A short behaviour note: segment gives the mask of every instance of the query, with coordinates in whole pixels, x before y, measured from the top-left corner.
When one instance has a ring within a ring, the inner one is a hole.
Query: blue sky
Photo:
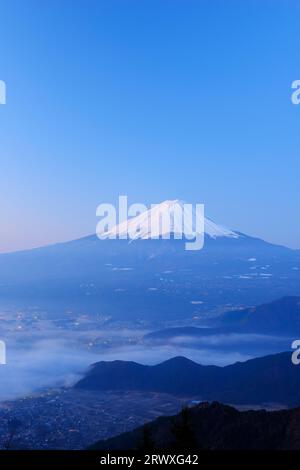
[[[130,202],[156,203],[166,199],[180,198],[190,202],[205,203],[207,215],[231,228],[300,249],[299,185],[300,107],[291,105],[291,82],[300,78],[300,36],[299,25],[300,5],[298,0],[197,0],[106,1],[96,0],[1,0],[0,77],[7,85],[7,106],[0,106],[0,214],[1,220],[0,251],[10,251],[75,238],[96,231],[96,205],[102,202],[116,202],[118,194],[127,194]]]

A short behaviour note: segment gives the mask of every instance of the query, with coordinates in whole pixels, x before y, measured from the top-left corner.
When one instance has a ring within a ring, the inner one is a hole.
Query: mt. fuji
[[[179,227],[178,219],[173,218],[173,224],[166,231],[163,224],[154,232],[149,232],[149,218],[157,218],[159,213],[169,216],[175,204],[182,205],[177,201],[166,201],[125,223],[111,229],[111,233],[127,236],[128,230],[137,234],[133,239],[108,239],[100,240],[94,235],[69,242],[32,250],[0,255],[0,298],[6,302],[12,301],[20,306],[31,304],[45,306],[53,305],[55,311],[69,310],[99,315],[111,322],[132,321],[147,325],[161,326],[175,322],[197,324],[211,315],[216,315],[226,310],[257,305],[285,296],[299,295],[300,283],[300,252],[272,244],[220,226],[206,217],[198,222],[198,227],[204,227],[204,248],[198,251],[185,251],[185,239],[178,239],[176,235]],[[192,226],[193,232],[197,232],[197,224]]]
[[[172,235],[176,238],[181,238],[180,235],[201,235],[205,234],[212,238],[224,237],[235,238],[239,238],[239,234],[218,225],[208,218],[204,216],[203,212],[198,211],[191,205],[184,204],[184,201],[176,200],[167,200],[136,216],[114,227],[110,230],[106,232],[101,232],[108,237],[113,237],[139,239],[155,239],[160,238],[167,239]]]

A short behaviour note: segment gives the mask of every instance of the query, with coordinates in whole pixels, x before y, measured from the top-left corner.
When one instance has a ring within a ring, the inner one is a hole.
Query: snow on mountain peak
[[[204,234],[214,239],[220,237],[239,238],[239,234],[228,229],[220,225],[215,224],[212,220],[204,216],[204,210],[199,210],[202,205],[198,205],[186,204],[178,199],[173,200],[166,200],[159,204],[152,205],[150,209],[141,212],[138,204],[134,205],[129,208],[129,218],[125,221],[115,226],[105,233],[107,238],[112,237],[138,239],[170,238],[170,234],[174,234],[174,238],[182,238],[182,236],[201,235]]]

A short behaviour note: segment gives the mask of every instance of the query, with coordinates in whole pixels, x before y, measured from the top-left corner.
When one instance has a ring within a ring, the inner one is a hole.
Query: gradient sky
[[[0,0],[0,78],[7,83],[7,106],[0,106],[0,214],[1,220],[0,251],[11,251],[75,238],[96,231],[96,205],[102,202],[115,202],[119,194],[128,194],[130,202],[156,203],[166,199],[180,198],[190,202],[206,203],[206,214],[216,221],[243,232],[300,249],[299,184],[300,160],[300,106],[291,105],[291,83],[300,77],[300,0],[138,0],[134,1],[120,0]]]

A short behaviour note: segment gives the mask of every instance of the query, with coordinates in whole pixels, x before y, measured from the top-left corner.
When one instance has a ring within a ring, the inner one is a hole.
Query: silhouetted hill
[[[300,367],[292,364],[291,359],[291,353],[287,352],[254,359],[224,367],[210,366],[203,366],[187,359],[182,357],[176,357],[155,366],[146,366],[131,362],[120,361],[106,362],[100,362],[93,365],[84,378],[75,385],[76,388],[92,390],[142,390],[162,392],[180,395],[196,396],[204,400],[216,400],[227,403],[238,404],[252,404],[277,403],[289,406],[296,406],[300,404]]]
[[[248,332],[256,332],[270,334],[275,333],[280,334],[284,334],[300,332],[300,296],[295,296],[289,297],[287,296],[273,302],[260,305],[256,307],[228,312],[222,317],[222,326],[238,329]]]
[[[99,441],[90,448],[107,451],[116,450],[158,450],[173,449],[177,451],[183,450],[187,452],[192,449],[198,450],[205,449],[300,449],[300,408],[268,412],[263,410],[257,411],[239,411],[229,406],[215,402],[210,404],[204,403],[189,409],[185,409],[175,417],[162,417],[144,426],[105,441]]]
[[[212,328],[183,327],[169,328],[152,332],[144,336],[144,341],[157,342],[183,337],[198,338],[216,335],[233,333],[244,334],[249,334],[249,333],[270,335],[291,336],[295,337],[295,332],[300,332],[300,297],[296,296],[284,297],[270,303],[264,304],[254,307],[229,311],[222,315],[216,327]]]

